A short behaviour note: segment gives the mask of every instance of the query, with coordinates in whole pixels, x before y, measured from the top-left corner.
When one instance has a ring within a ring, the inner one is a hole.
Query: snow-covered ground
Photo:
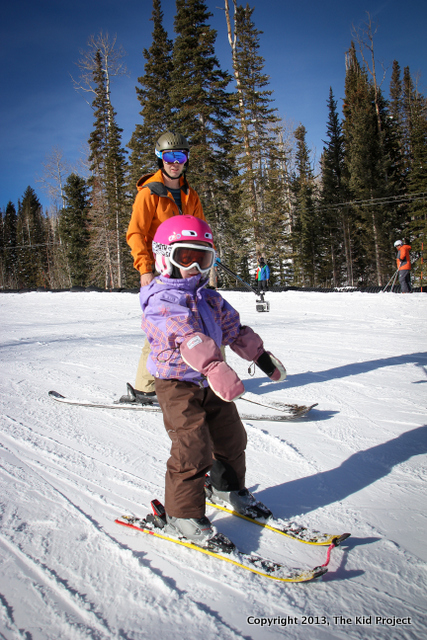
[[[275,385],[257,373],[250,378],[247,364],[229,351],[228,360],[245,380],[247,390],[287,402],[320,403],[306,419],[286,423],[248,422],[247,486],[279,516],[298,520],[323,531],[352,532],[352,537],[332,553],[329,574],[311,583],[289,584],[272,581],[187,549],[115,525],[114,517],[129,512],[146,515],[152,497],[163,498],[164,471],[170,445],[160,415],[66,406],[47,398],[50,388],[74,397],[108,399],[124,394],[126,381],[133,382],[142,343],[138,297],[130,293],[36,293],[1,295],[0,300],[0,405],[0,638],[46,640],[184,638],[188,640],[306,638],[417,639],[426,638],[426,601],[427,295],[286,292],[268,294],[271,313],[257,313],[252,293],[227,292],[223,295],[241,312],[242,321],[261,333],[266,346],[288,366],[288,381]],[[208,512],[218,529],[233,538],[243,550],[257,552],[293,566],[313,567],[326,561],[326,550],[298,543],[225,514]]]

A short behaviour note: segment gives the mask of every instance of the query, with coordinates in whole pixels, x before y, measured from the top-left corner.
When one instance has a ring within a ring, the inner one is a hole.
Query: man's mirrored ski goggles
[[[162,160],[168,164],[175,164],[173,163],[184,164],[188,159],[189,153],[186,151],[175,150],[171,151],[169,150],[162,153]]]
[[[172,245],[172,249],[169,258],[170,262],[174,265],[184,270],[189,270],[196,266],[201,273],[208,271],[213,265],[215,258],[215,250],[212,248],[199,245],[195,245],[188,243],[179,243],[181,244]]]

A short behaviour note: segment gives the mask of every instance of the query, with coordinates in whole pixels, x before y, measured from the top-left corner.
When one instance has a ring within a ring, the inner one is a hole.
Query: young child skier
[[[248,510],[267,518],[272,513],[245,488],[245,463],[246,433],[233,400],[244,394],[244,385],[235,372],[223,359],[220,347],[226,345],[244,359],[255,362],[268,377],[277,382],[286,378],[286,369],[280,361],[264,349],[262,338],[249,327],[241,326],[238,312],[222,298],[218,291],[206,288],[209,270],[214,266],[215,254],[212,231],[205,221],[194,216],[180,215],[165,220],[157,230],[152,244],[156,268],[160,275],[140,291],[140,299],[143,312],[142,326],[152,347],[146,368],[154,375],[156,394],[163,413],[164,424],[171,441],[171,450],[165,478],[165,506],[167,522],[178,536],[182,536],[199,545],[207,546],[216,534],[205,514],[205,474],[210,471],[211,501],[226,505],[243,514]]]

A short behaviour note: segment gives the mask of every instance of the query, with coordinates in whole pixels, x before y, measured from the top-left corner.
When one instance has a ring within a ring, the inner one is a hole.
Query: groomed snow
[[[146,514],[153,497],[163,498],[163,480],[169,445],[160,415],[66,406],[47,398],[50,388],[73,397],[111,399],[124,394],[126,381],[133,381],[144,336],[141,330],[138,296],[124,293],[36,293],[1,295],[0,300],[0,386],[1,390],[0,445],[0,638],[8,640],[158,639],[183,638],[187,640],[308,638],[322,640],[352,638],[422,639],[426,633],[426,541],[427,363],[426,344],[427,296],[423,294],[306,293],[300,292],[269,293],[270,313],[257,313],[252,293],[224,292],[224,296],[240,311],[242,320],[261,334],[267,347],[287,365],[288,380],[274,385],[258,371],[251,378],[247,364],[229,351],[228,360],[242,376],[249,391],[287,402],[319,403],[307,418],[288,423],[248,422],[247,486],[280,517],[295,519],[324,531],[351,532],[352,537],[332,553],[329,574],[306,585],[278,583],[232,567],[226,563],[118,526],[113,519],[124,513]],[[326,561],[326,550],[291,541],[238,519],[208,511],[216,526],[247,552],[257,552],[293,566],[313,567]]]

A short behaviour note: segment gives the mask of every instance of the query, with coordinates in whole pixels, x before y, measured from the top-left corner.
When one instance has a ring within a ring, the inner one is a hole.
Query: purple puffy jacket
[[[240,318],[238,312],[229,304],[222,297],[216,290],[206,289],[207,280],[203,280],[200,274],[187,279],[171,279],[158,276],[147,286],[141,288],[140,301],[143,313],[142,328],[146,334],[151,347],[151,352],[147,362],[147,368],[154,377],[165,379],[179,379],[208,385],[202,375],[188,366],[181,358],[180,345],[184,339],[195,333],[200,332],[212,338],[218,346],[232,344],[238,338],[240,331]]]

